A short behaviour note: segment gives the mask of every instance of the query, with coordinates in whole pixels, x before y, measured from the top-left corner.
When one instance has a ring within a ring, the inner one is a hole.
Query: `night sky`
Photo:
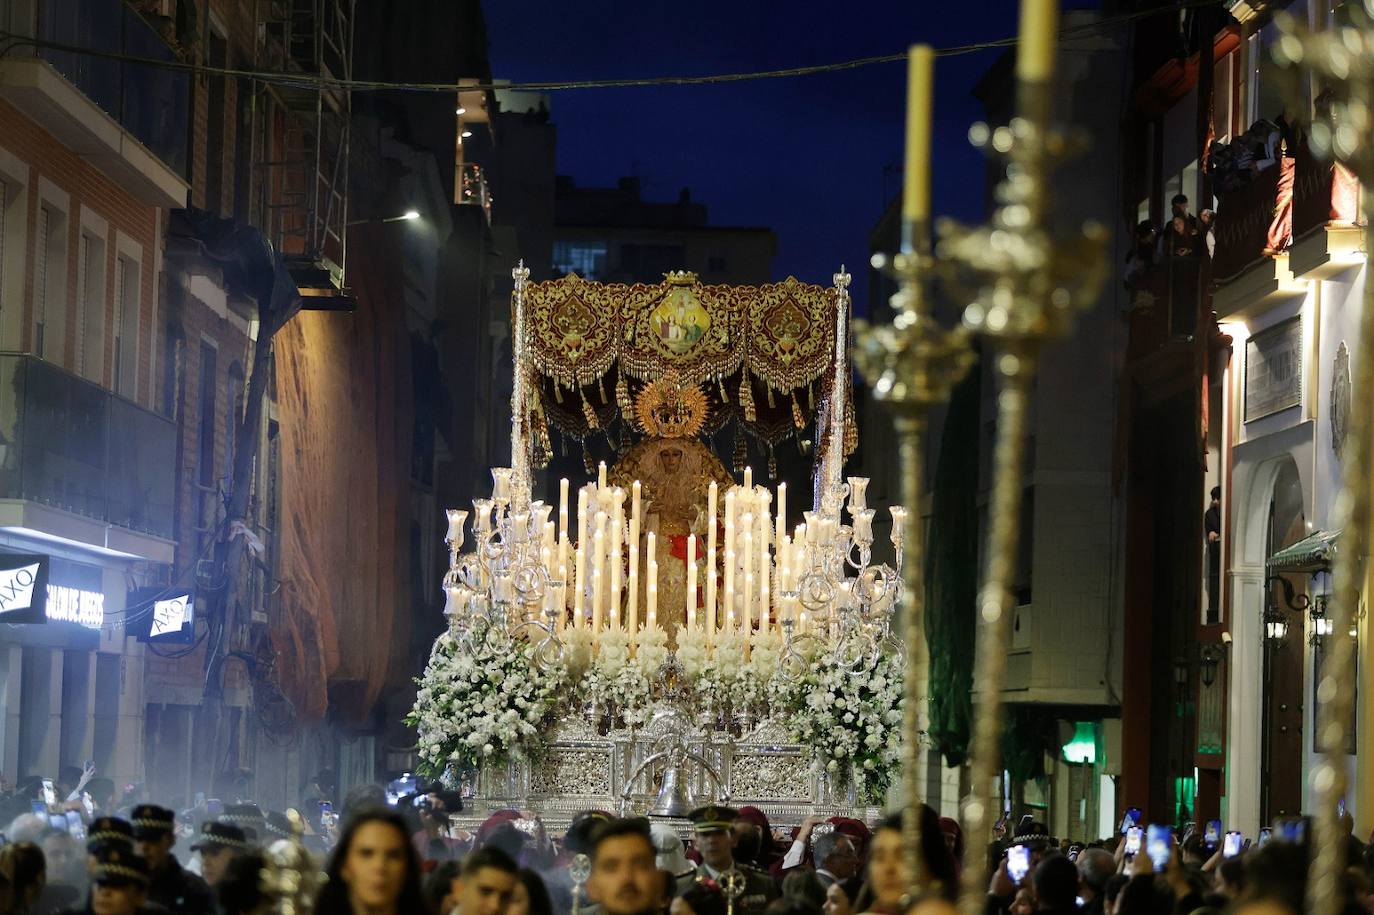
[[[551,113],[558,130],[557,169],[583,186],[610,186],[622,175],[638,175],[646,199],[674,201],[683,186],[708,207],[711,224],[770,227],[779,236],[773,274],[825,284],[842,261],[855,276],[855,304],[863,308],[867,235],[899,188],[905,93],[905,63],[893,63],[834,73],[706,86],[563,90],[551,94]],[[964,0],[960,3],[796,0],[784,3],[714,0],[681,3],[592,0],[538,4],[504,1],[485,3],[493,76],[515,82],[738,72],[817,64],[898,52],[921,40],[938,48],[1008,37],[1016,31],[1014,0]],[[983,157],[966,143],[967,127],[982,114],[970,91],[1001,51],[985,51],[937,60],[934,204],[937,213],[975,220],[983,207]]]

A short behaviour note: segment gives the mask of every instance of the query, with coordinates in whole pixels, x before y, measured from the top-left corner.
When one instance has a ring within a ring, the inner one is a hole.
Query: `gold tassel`
[[[773,445],[769,443],[768,450],[768,471],[770,480],[776,480],[778,476],[778,467]]]
[[[792,406],[792,417],[795,428],[799,430],[803,429],[805,425],[805,418],[798,402],[794,391],[791,396]]]
[[[733,456],[733,468],[735,473],[743,473],[748,461],[748,453],[745,438],[745,431],[742,424],[737,424],[736,429],[735,446]]]
[[[554,390],[556,403],[563,404],[562,386],[559,382],[555,381],[553,386]]]
[[[729,399],[727,391],[722,379],[718,379],[717,378],[720,396],[722,403],[729,403]]]
[[[808,396],[808,409],[814,413],[815,408],[815,398],[813,384],[808,384],[807,388]]]
[[[616,390],[616,399],[623,417],[627,417],[632,416],[633,406],[629,396],[628,387],[623,370],[618,375]]]
[[[767,400],[767,404],[770,410],[776,408],[776,405],[774,397],[774,391],[772,385],[767,385],[766,388]]]
[[[585,391],[582,391],[582,401],[583,413],[589,430],[594,430],[600,428],[595,411],[586,396]]]
[[[742,373],[739,398],[746,422],[752,423],[757,421],[755,405],[752,395],[752,386],[749,372],[745,369]]]
[[[600,401],[604,404],[608,402],[605,385],[605,376],[603,375],[597,379],[597,384]]]

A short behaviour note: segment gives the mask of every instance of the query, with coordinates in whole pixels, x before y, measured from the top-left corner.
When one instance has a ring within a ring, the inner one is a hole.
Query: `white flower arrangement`
[[[529,756],[537,749],[548,718],[556,704],[563,671],[542,669],[532,661],[533,647],[519,639],[503,651],[493,651],[483,643],[473,652],[447,632],[437,638],[424,674],[418,681],[416,703],[405,721],[416,728],[421,769],[436,776],[449,767],[468,768]]]
[[[446,769],[492,766],[535,755],[556,714],[579,712],[591,703],[612,712],[621,725],[635,730],[647,723],[662,692],[661,672],[669,654],[663,630],[641,630],[633,641],[624,629],[591,633],[590,629],[564,629],[561,663],[542,668],[534,662],[532,645],[519,639],[499,654],[482,643],[473,649],[447,632],[437,638],[407,723],[417,728],[421,769],[437,775]],[[858,669],[841,663],[827,652],[805,657],[804,665],[784,664],[785,643],[779,632],[718,631],[712,647],[704,631],[679,632],[675,657],[686,687],[702,709],[778,719],[797,742],[812,749],[815,763],[842,785],[851,781],[865,802],[881,803],[899,762],[902,674],[899,662],[888,655],[866,660]]]
[[[812,748],[815,762],[843,784],[853,779],[856,791],[867,803],[881,803],[900,761],[900,726],[902,719],[902,673],[895,659],[885,656],[867,660],[858,670],[843,664],[827,653],[815,658],[806,675],[780,686],[781,717],[797,742]]]

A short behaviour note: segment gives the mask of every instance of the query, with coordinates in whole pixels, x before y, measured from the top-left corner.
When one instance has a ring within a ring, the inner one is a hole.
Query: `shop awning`
[[[1339,530],[1333,531],[1317,531],[1281,550],[1272,555],[1266,562],[1266,573],[1284,572],[1311,573],[1329,569],[1334,561]]]

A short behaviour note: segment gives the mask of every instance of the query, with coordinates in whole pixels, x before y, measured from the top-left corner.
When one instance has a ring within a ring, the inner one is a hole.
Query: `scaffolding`
[[[286,259],[308,308],[351,308],[345,280],[351,110],[350,91],[331,82],[352,79],[354,0],[255,0],[255,70],[302,74],[301,83],[257,83],[254,87],[254,177],[258,218],[271,241]]]

